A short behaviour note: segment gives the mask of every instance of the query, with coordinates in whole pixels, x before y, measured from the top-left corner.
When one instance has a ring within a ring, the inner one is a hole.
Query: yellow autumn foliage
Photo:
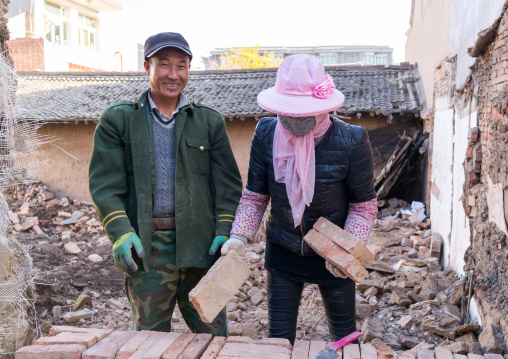
[[[272,68],[278,67],[282,59],[276,59],[274,52],[259,54],[259,46],[254,47],[232,47],[230,53],[224,52],[224,54],[220,56],[220,63],[213,60],[210,61],[211,69],[221,70],[234,69]]]

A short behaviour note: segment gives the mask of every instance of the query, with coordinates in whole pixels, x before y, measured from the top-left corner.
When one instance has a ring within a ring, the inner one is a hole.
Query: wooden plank
[[[296,340],[294,345],[293,348],[291,359],[309,359],[309,355],[310,341]]]

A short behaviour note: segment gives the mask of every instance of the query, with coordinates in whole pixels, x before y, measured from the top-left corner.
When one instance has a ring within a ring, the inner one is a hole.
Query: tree
[[[220,56],[220,63],[214,60],[210,60],[211,69],[217,70],[234,69],[270,68],[278,67],[282,59],[276,59],[274,52],[259,54],[259,46],[255,47],[232,47],[230,52],[224,52],[224,54]]]

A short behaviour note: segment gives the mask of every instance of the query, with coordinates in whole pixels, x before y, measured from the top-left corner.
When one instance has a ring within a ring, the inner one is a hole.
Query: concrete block
[[[327,237],[313,229],[307,233],[304,239],[317,253],[337,267],[345,274],[359,284],[368,276],[368,272],[354,256],[348,253],[343,249],[332,241]]]
[[[64,332],[55,336],[39,338],[35,343],[40,345],[69,344],[79,344],[83,345],[88,348],[97,343],[97,339],[94,333],[70,333]]]
[[[126,359],[136,352],[139,347],[151,336],[157,332],[153,331],[143,331],[145,330],[139,332],[130,340],[123,346],[118,350],[117,354],[116,359]]]
[[[291,359],[309,359],[309,355],[310,341],[296,340],[294,345],[293,348]]]
[[[215,359],[218,355],[221,349],[222,349],[226,342],[226,338],[224,337],[214,337],[212,341],[210,343],[201,357],[201,359]]]
[[[212,339],[212,334],[197,334],[184,350],[179,358],[180,359],[199,359],[206,349],[208,345]]]
[[[353,255],[361,264],[363,266],[370,264],[375,258],[374,254],[366,247],[367,246],[354,236],[321,216],[314,225],[314,229],[323,234],[349,253]]]
[[[61,359],[81,359],[82,355],[86,348],[84,345],[76,344],[63,344],[59,345],[36,345],[26,346],[16,351],[15,355],[15,359]]]
[[[179,338],[162,354],[161,359],[175,359],[179,358],[180,355],[194,338],[196,337],[196,334],[190,334],[186,333],[179,336]]]
[[[189,299],[196,309],[202,320],[207,323],[211,323],[234,295],[238,292],[238,288],[247,280],[250,274],[250,269],[240,256],[234,251],[229,251],[226,256],[221,256],[189,294]]]
[[[309,359],[323,350],[326,349],[327,346],[326,341],[312,341],[310,342],[309,353]]]
[[[95,345],[90,348],[83,353],[83,359],[114,359],[119,349],[123,346],[131,339],[138,334],[138,331],[131,330],[133,331],[115,331]]]
[[[360,344],[360,348],[361,358],[364,359],[377,359],[377,355],[376,348],[371,344]]]
[[[361,359],[360,350],[360,348],[358,344],[348,344],[343,347],[343,358],[346,359]]]

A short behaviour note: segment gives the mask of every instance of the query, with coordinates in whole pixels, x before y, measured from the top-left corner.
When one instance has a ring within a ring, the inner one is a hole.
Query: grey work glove
[[[236,234],[232,234],[230,238],[224,243],[221,249],[221,253],[222,255],[226,255],[227,254],[229,250],[233,250],[237,252],[239,255],[244,256],[246,253],[246,243],[247,241],[245,237]]]
[[[325,261],[325,266],[328,271],[333,275],[336,277],[337,277],[344,278],[342,279],[348,278],[342,271],[331,263],[327,261]]]

